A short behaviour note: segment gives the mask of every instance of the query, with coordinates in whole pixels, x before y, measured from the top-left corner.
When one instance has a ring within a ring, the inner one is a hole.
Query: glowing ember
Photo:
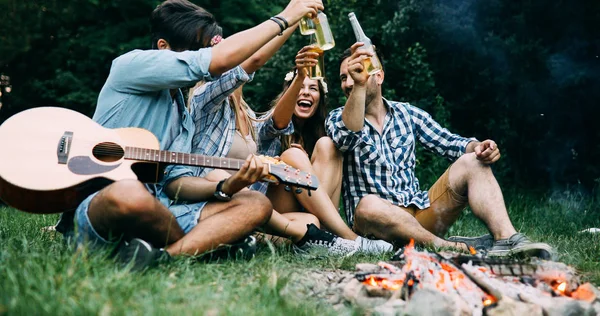
[[[374,276],[370,276],[362,283],[375,287],[380,287],[389,290],[399,290],[404,282],[405,281],[400,279],[394,280],[392,280],[385,278]]]
[[[567,284],[566,282],[562,282],[559,286],[558,284],[557,290],[563,295],[566,290]]]
[[[467,247],[469,248],[469,253],[470,251],[471,255],[476,255],[477,253],[477,251],[471,246]]]

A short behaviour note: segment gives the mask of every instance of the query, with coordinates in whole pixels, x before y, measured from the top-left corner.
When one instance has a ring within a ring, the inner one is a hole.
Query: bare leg
[[[262,225],[270,219],[272,206],[266,197],[258,192],[248,191],[242,191],[234,195],[232,200],[228,202],[212,202],[207,204],[203,210],[204,215],[196,226],[191,231],[176,242],[167,247],[167,251],[172,255],[183,254],[196,255],[213,249],[222,244],[229,244],[251,234],[256,228]]]
[[[273,210],[270,220],[263,227],[267,233],[278,236],[287,238],[291,238],[293,242],[299,241],[306,233],[307,229],[306,225],[312,223],[319,227],[319,222],[317,218],[311,214],[295,212],[299,209],[298,204],[294,197],[290,194],[283,196],[283,199],[276,199],[267,194],[267,196],[272,201],[277,201],[277,203],[272,206],[286,210],[280,213],[280,212]],[[217,169],[209,173],[205,178],[214,181],[219,181],[230,176],[226,171]],[[278,186],[279,189],[283,190],[283,186]],[[204,209],[202,214],[208,214]],[[247,188],[242,191],[249,191]]]
[[[311,213],[317,217],[323,226],[333,233],[345,239],[354,240],[358,237],[347,225],[342,219],[338,212],[337,208],[333,204],[325,189],[320,187],[315,191],[311,192],[311,196],[308,196],[307,191],[303,189],[301,194],[284,191],[281,185],[273,188],[269,195],[274,204],[276,209],[282,209],[277,206],[278,201],[285,199],[287,194],[289,200],[289,195],[294,194],[294,197]],[[312,166],[305,153],[299,149],[295,148],[290,148],[281,155],[281,159],[290,165],[301,170],[314,174]]]
[[[326,191],[335,207],[337,209],[339,208],[339,204],[341,192],[342,170],[343,166],[343,157],[340,151],[335,146],[332,140],[328,137],[321,137],[315,145],[311,159],[312,166],[315,173],[321,182],[320,186]]]
[[[361,199],[356,209],[354,227],[357,232],[367,236],[371,235],[392,243],[400,240],[407,241],[412,238],[417,243],[427,245],[432,245],[438,247],[453,247],[465,250],[464,245],[447,241],[438,237],[423,227],[409,211],[393,205],[389,202],[374,195],[368,195]]]
[[[474,153],[462,155],[450,168],[449,181],[453,190],[460,193],[467,193],[469,204],[474,214],[484,222],[496,240],[501,239],[508,238],[516,233],[508,215],[501,190],[492,172],[490,167],[479,162]]]
[[[305,213],[289,213],[281,214],[274,210],[269,221],[264,227],[265,231],[270,234],[285,237],[290,237],[293,243],[295,243],[301,240],[307,232],[307,225],[312,223],[319,227],[319,221],[314,215]]]
[[[98,234],[108,240],[112,237],[119,237],[123,235],[127,240],[136,237],[141,238],[161,247],[174,242],[182,238],[184,233],[170,211],[150,194],[146,188],[141,182],[134,180],[123,180],[111,184],[98,193],[91,201],[88,212],[88,216],[92,225]]]

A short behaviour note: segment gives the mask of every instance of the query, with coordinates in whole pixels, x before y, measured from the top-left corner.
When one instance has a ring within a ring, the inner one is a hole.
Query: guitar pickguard
[[[69,170],[75,174],[82,175],[88,175],[99,174],[107,172],[117,168],[122,164],[119,164],[108,166],[98,164],[93,161],[90,157],[86,156],[77,156],[72,158],[68,162],[68,166]]]

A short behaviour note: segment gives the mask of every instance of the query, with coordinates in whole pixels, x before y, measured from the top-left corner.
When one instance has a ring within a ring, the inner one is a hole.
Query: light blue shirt
[[[159,140],[161,150],[190,153],[191,149],[191,138],[195,131],[194,123],[185,105],[183,96],[179,88],[193,85],[200,80],[212,80],[208,70],[212,56],[210,47],[196,51],[175,52],[168,50],[135,50],[120,56],[113,61],[110,73],[100,93],[96,110],[93,119],[100,124],[108,128],[135,127],[146,129],[153,133]],[[183,169],[175,169],[169,165],[165,172],[165,180],[172,181],[184,175],[180,173]],[[177,89],[177,93],[172,97],[170,90]]]

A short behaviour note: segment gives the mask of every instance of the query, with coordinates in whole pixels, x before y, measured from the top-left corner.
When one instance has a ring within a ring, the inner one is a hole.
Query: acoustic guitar
[[[159,142],[152,132],[139,128],[108,129],[101,126],[86,116],[71,110],[55,107],[40,107],[21,112],[11,117],[0,126],[0,197],[6,204],[23,211],[34,213],[57,213],[75,209],[86,197],[113,182],[126,179],[136,179],[148,183],[159,182],[167,164],[207,167],[232,170],[239,170],[243,164],[244,160],[165,151],[159,149]],[[309,190],[316,190],[318,186],[318,179],[312,175],[266,157],[269,175],[265,181],[277,182]]]

